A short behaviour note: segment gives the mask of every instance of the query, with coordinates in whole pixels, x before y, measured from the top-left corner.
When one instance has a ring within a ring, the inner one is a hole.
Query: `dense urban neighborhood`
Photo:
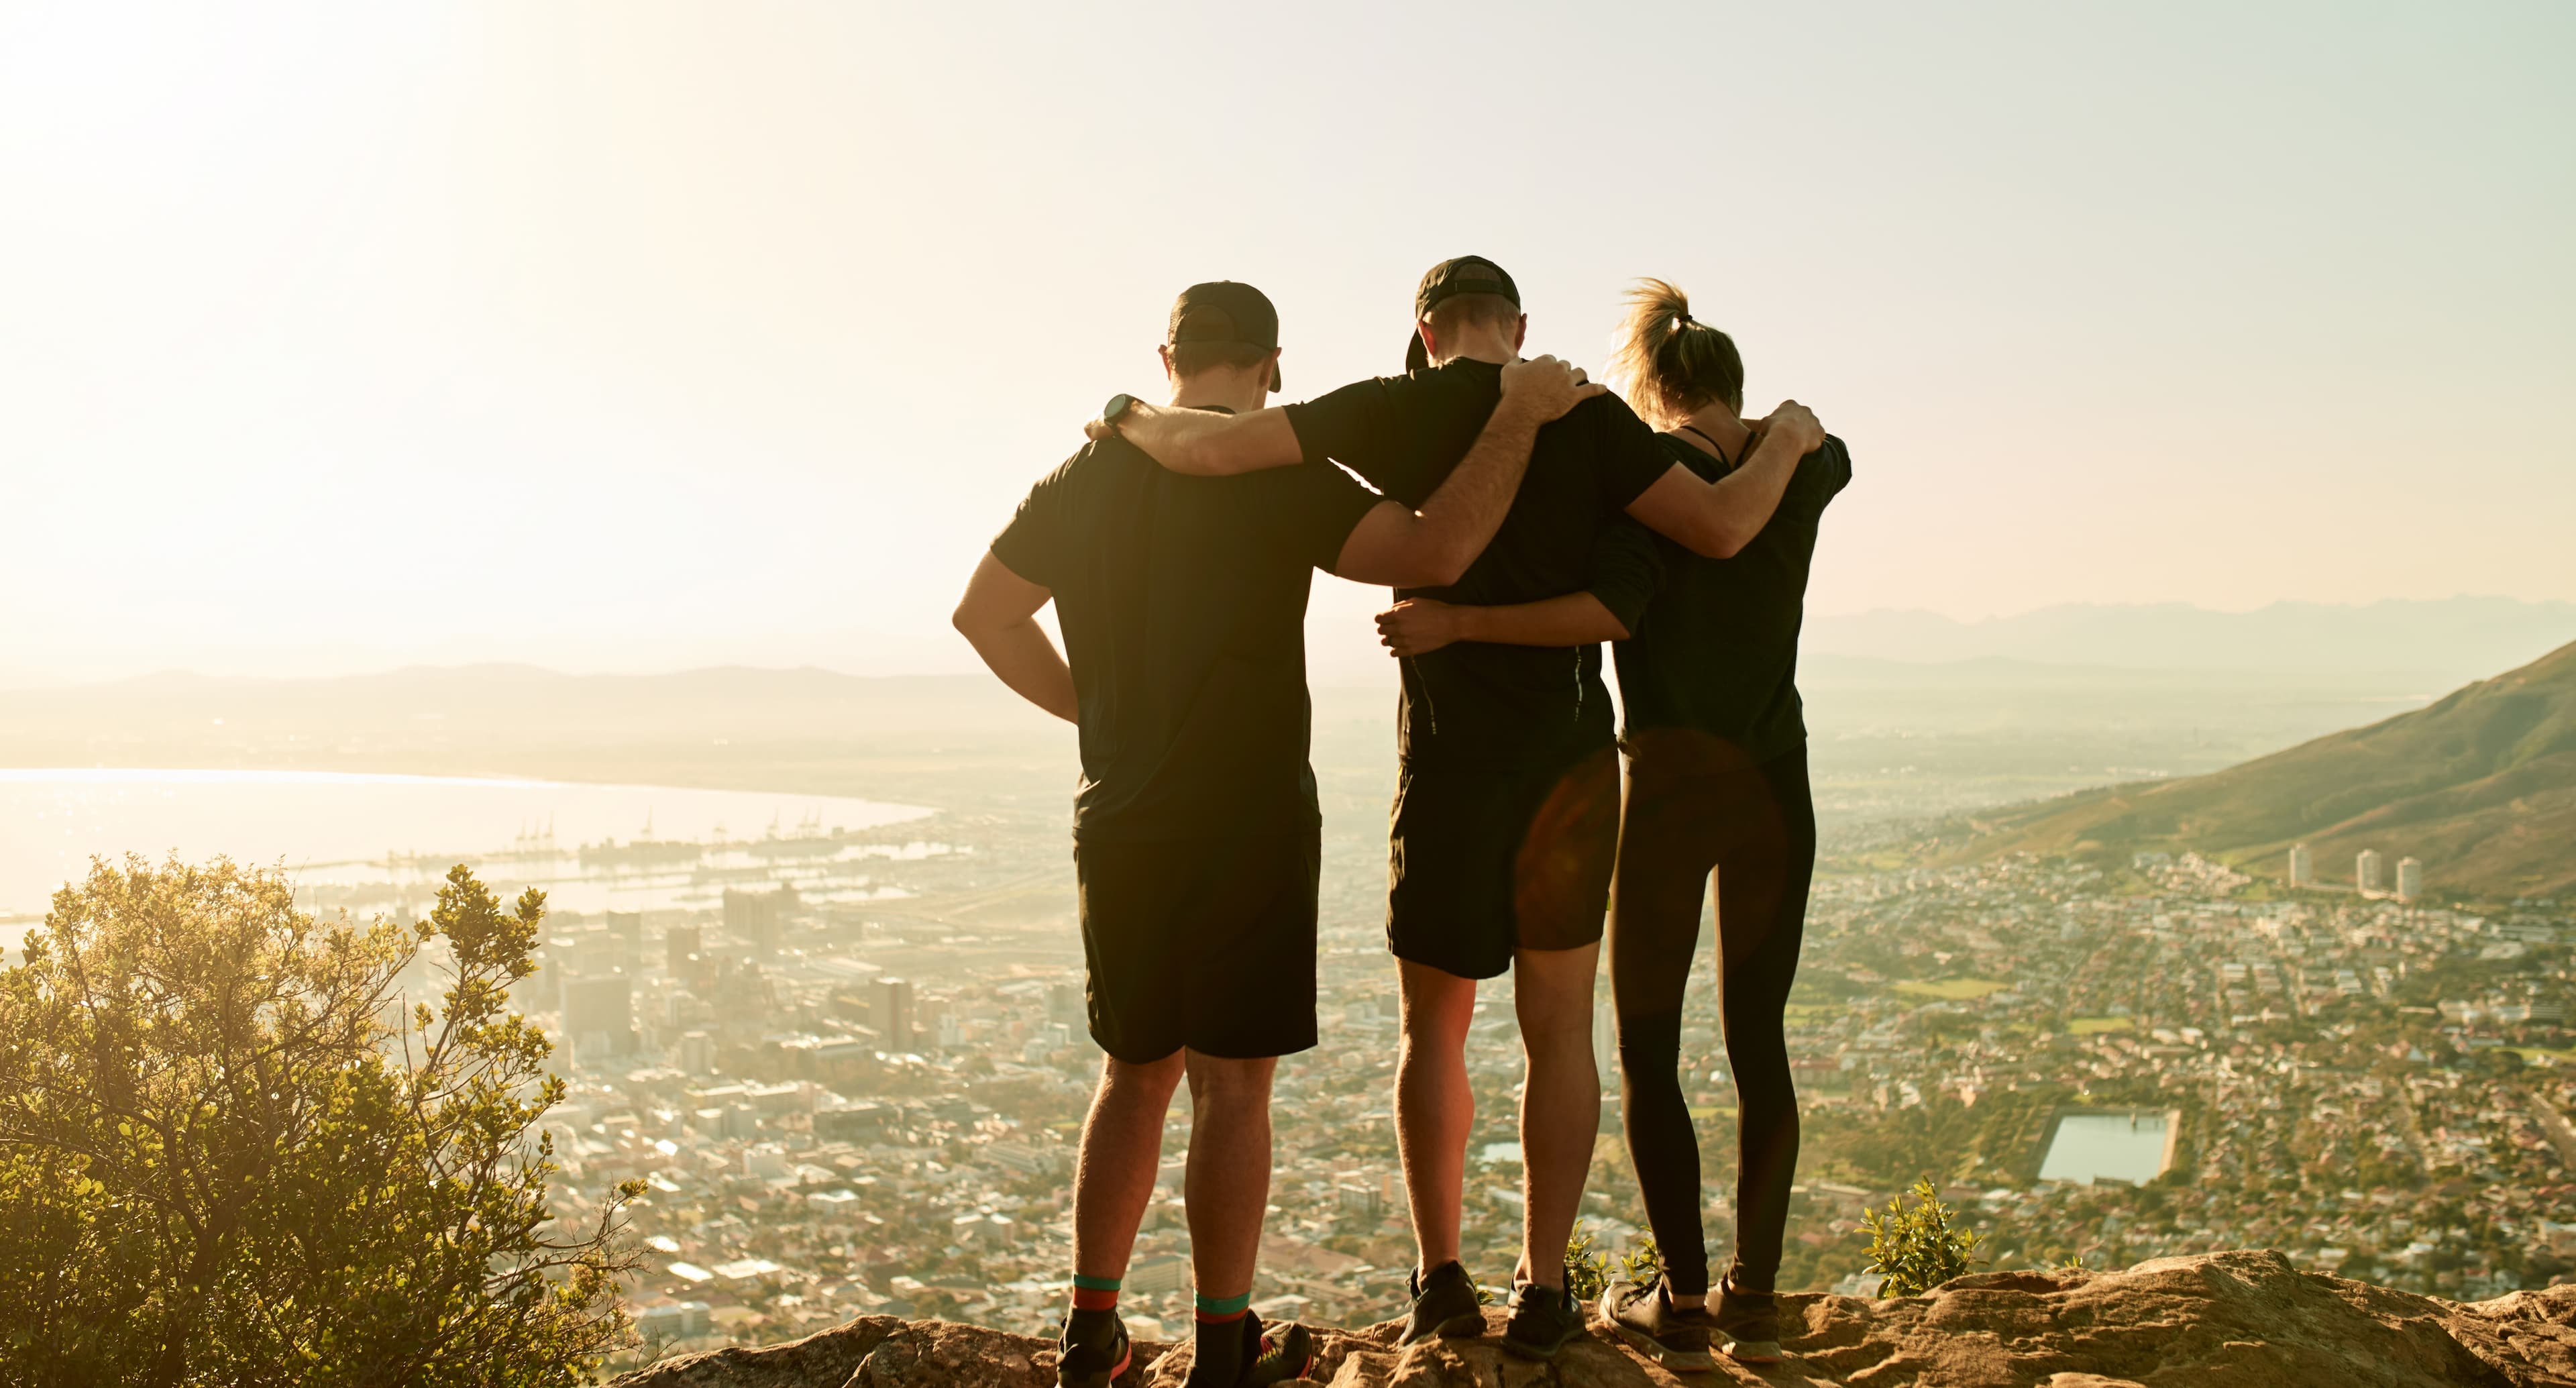
[[[2301,1266],[2464,1299],[2568,1278],[2576,1263],[2576,1046],[2568,1033],[2570,916],[2557,903],[2437,904],[2408,888],[2261,881],[2188,853],[2093,865],[2019,857],[1941,868],[1914,845],[1883,840],[1828,855],[1810,917],[1790,1031],[1806,1135],[1784,1287],[1872,1292],[1859,1216],[1921,1178],[1930,1178],[1996,1265],[2119,1267],[2157,1255],[2243,1247],[2280,1248]],[[876,899],[806,905],[789,885],[727,885],[719,908],[555,916],[522,1003],[551,1024],[573,1085],[549,1120],[564,1214],[591,1210],[623,1180],[647,1183],[630,1212],[643,1263],[630,1290],[646,1351],[782,1339],[865,1312],[948,1317],[1043,1332],[1064,1304],[1072,1145],[1099,1061],[1085,1028],[1079,940],[1061,915],[1063,839],[1008,817],[941,816],[886,829],[774,842],[771,860],[866,860]],[[1367,842],[1350,836],[1325,874],[1322,1045],[1281,1065],[1276,1101],[1278,1153],[1256,1302],[1266,1316],[1361,1324],[1400,1312],[1411,1255],[1389,1109],[1398,1024]],[[1467,1262],[1490,1285],[1507,1281],[1518,1240],[1517,1047],[1505,979],[1480,1000],[1472,1053],[1479,1125],[1470,1150]],[[1140,1336],[1185,1334],[1190,1280],[1180,1185],[1190,1136],[1184,1096],[1166,1128],[1161,1182],[1126,1283],[1126,1314]],[[1704,1209],[1713,1243],[1728,1237],[1733,1110],[1709,964],[1691,982],[1683,1056],[1707,1153]],[[1616,1075],[1604,1069],[1605,1104],[1582,1229],[1597,1250],[1621,1253],[1641,1240],[1637,1193],[1618,1134]],[[1606,995],[1596,1013],[1596,1055],[1613,1055]]]

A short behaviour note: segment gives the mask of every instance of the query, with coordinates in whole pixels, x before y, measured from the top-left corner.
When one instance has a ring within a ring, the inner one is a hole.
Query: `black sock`
[[[1246,1326],[1252,1319],[1248,1311],[1219,1320],[1201,1319],[1196,1322],[1192,1362],[1184,1388],[1235,1388],[1242,1378],[1247,1367]]]

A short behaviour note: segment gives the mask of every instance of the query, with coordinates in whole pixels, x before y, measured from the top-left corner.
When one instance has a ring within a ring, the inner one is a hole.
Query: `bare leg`
[[[1081,1134],[1073,1196],[1075,1272],[1084,1276],[1112,1279],[1123,1278],[1141,1219],[1150,1200],[1158,1164],[1165,1113],[1185,1067],[1182,1051],[1140,1066],[1104,1056],[1102,1075]]]
[[[1402,1005],[1402,1036],[1394,1102],[1400,1157],[1423,1272],[1458,1259],[1465,1149],[1473,1124],[1474,1102],[1464,1057],[1466,1035],[1473,1016],[1476,982],[1429,966],[1399,959]]]
[[[1574,1224],[1600,1120],[1600,1086],[1592,1044],[1592,1002],[1600,949],[1597,943],[1570,949],[1515,951],[1515,1003],[1528,1068],[1519,1123],[1524,1165],[1524,1244],[1518,1270],[1519,1278],[1553,1288],[1562,1287],[1565,1252]]]
[[[1186,1064],[1194,1111],[1186,1180],[1186,1202],[1195,1278],[1201,1294],[1216,1297],[1238,1296],[1250,1290],[1255,1270],[1272,1166],[1272,1133],[1268,1108],[1276,1059],[1222,1059],[1190,1052]]]

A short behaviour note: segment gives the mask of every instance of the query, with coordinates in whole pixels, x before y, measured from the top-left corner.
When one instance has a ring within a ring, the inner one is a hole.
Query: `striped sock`
[[[1075,1311],[1113,1311],[1117,1305],[1122,1279],[1093,1277],[1077,1273],[1073,1276],[1072,1306]]]
[[[1245,1325],[1250,1297],[1248,1292],[1236,1297],[1213,1298],[1201,1293],[1195,1297],[1196,1322],[1191,1368],[1184,1388],[1230,1388],[1243,1377]]]
[[[1241,1320],[1248,1311],[1250,1293],[1229,1298],[1213,1298],[1199,1293],[1195,1298],[1196,1320],[1201,1323],[1228,1323]]]

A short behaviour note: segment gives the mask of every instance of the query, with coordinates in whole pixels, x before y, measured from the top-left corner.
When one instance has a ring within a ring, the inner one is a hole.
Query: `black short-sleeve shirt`
[[[1752,761],[1765,761],[1798,748],[1807,736],[1795,676],[1804,597],[1822,512],[1852,478],[1845,442],[1832,436],[1800,461],[1770,522],[1734,557],[1712,560],[1658,536],[1663,582],[1630,640],[1617,644],[1616,663],[1628,731],[1679,727],[1705,733]],[[1659,436],[1668,456],[1712,482],[1729,470],[1719,460],[1677,437]]]
[[[1287,468],[1232,478],[1189,478],[1169,472],[1122,439],[1088,445],[1035,486],[990,549],[1006,568],[1052,591],[1078,695],[1082,779],[1076,799],[1075,834],[1085,839],[1185,838],[1319,820],[1309,761],[1309,715],[1303,624],[1313,568],[1330,568],[1354,527],[1380,499],[1333,469]]]
[[[1455,586],[1398,592],[1460,604],[1505,606],[1590,590],[1632,630],[1655,584],[1656,553],[1651,535],[1621,512],[1675,464],[1651,430],[1614,394],[1586,401],[1539,431],[1525,478],[1492,542]],[[1400,749],[1408,764],[1510,766],[1557,760],[1612,740],[1613,728],[1598,646],[1554,648],[1461,642],[1403,662]],[[1461,358],[1438,367],[1356,383],[1285,409],[1309,465],[1304,471],[1326,471],[1329,457],[1396,499],[1417,507],[1444,481],[1479,435],[1500,398],[1500,365]]]

